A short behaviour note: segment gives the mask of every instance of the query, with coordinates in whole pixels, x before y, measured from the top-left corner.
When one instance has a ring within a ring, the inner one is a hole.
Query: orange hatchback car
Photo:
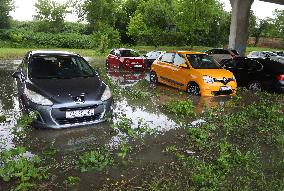
[[[192,95],[210,96],[227,95],[235,95],[237,86],[236,80],[233,74],[229,71],[224,69],[211,57],[204,53],[191,51],[177,51],[175,52],[166,52],[159,57],[151,66],[150,80],[153,84],[158,82],[186,91]]]

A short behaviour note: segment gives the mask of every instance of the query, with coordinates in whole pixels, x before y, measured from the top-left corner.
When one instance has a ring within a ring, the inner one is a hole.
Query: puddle
[[[55,187],[50,187],[50,190],[57,190],[56,185],[60,185],[65,178],[69,176],[79,176],[81,180],[79,185],[81,190],[90,190],[101,187],[106,181],[107,178],[116,179],[123,173],[127,176],[131,177],[134,171],[139,177],[139,167],[146,165],[150,162],[157,163],[162,163],[173,160],[172,157],[166,156],[162,151],[168,144],[179,142],[181,129],[179,124],[174,121],[170,116],[161,110],[161,105],[168,101],[173,99],[180,100],[192,99],[194,103],[196,112],[202,112],[205,104],[211,107],[223,104],[231,98],[226,97],[210,98],[190,97],[185,93],[163,85],[158,85],[155,90],[159,96],[153,97],[145,101],[135,101],[123,98],[114,103],[114,117],[112,123],[107,122],[91,126],[78,128],[58,130],[38,129],[33,129],[30,131],[22,144],[33,154],[38,154],[51,147],[55,147],[58,152],[58,163],[62,163],[62,157],[75,154],[83,151],[95,149],[99,145],[106,145],[112,149],[116,149],[122,138],[128,138],[124,135],[115,133],[110,124],[117,122],[121,116],[126,117],[131,120],[133,129],[136,127],[141,119],[145,123],[152,129],[158,132],[158,134],[146,137],[144,141],[127,139],[134,149],[131,155],[132,162],[129,168],[123,165],[114,168],[106,172],[96,173],[98,172],[81,173],[78,171],[71,170],[72,174],[58,171],[53,175],[57,177]],[[12,130],[21,113],[20,111],[15,80],[11,76],[21,61],[0,61],[0,114],[7,116],[7,122],[0,124],[0,150],[13,148],[20,144],[14,138]],[[122,87],[130,87],[143,79],[149,80],[149,73],[142,72],[128,73],[117,71],[108,71],[108,75],[118,84]],[[193,121],[191,125],[197,125],[203,122],[202,120]]]

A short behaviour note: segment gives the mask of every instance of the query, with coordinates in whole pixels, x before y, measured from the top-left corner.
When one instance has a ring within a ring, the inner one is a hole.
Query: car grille
[[[88,116],[75,118],[56,118],[57,123],[61,125],[74,124],[78,124],[83,123],[96,121],[100,119],[101,115],[101,113],[99,113],[92,116]]]
[[[93,106],[81,107],[69,108],[63,107],[65,108],[59,108],[59,110],[64,112],[67,111],[83,110],[88,109],[95,109],[100,105],[91,105]]]
[[[213,90],[212,95],[216,96],[221,95],[229,95],[233,93],[233,90],[227,90],[225,91],[214,91]]]

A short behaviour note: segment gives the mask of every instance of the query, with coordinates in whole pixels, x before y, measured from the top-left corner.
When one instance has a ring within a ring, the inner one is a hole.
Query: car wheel
[[[258,81],[253,81],[249,83],[248,88],[249,90],[256,91],[262,91],[263,87],[262,89],[262,84]]]
[[[158,83],[158,78],[156,73],[152,71],[150,73],[150,82],[155,84]]]
[[[198,84],[194,82],[190,82],[187,87],[187,93],[191,95],[200,95],[200,89]]]

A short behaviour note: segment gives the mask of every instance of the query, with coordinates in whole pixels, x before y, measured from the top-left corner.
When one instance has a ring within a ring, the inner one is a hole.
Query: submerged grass
[[[283,190],[284,172],[284,121],[283,104],[276,101],[278,96],[270,95],[269,100],[265,93],[264,96],[259,98],[259,100],[249,105],[241,106],[236,111],[226,112],[222,109],[216,110],[207,110],[202,116],[207,122],[196,128],[187,128],[188,140],[188,146],[181,149],[174,145],[166,149],[167,152],[171,152],[175,154],[179,162],[176,166],[179,170],[171,176],[167,177],[163,181],[155,180],[150,183],[148,182],[143,184],[143,189],[158,190],[255,190]],[[198,154],[190,157],[180,150],[184,149],[193,151]]]
[[[110,166],[114,163],[114,160],[110,153],[105,147],[101,146],[96,149],[96,150],[83,153],[79,158],[78,162],[77,163],[77,168],[80,169],[81,172],[85,172],[94,170],[95,171],[101,171]]]
[[[2,123],[6,121],[6,116],[2,115],[0,115],[0,123]]]
[[[17,147],[17,148],[6,150],[0,153],[0,176],[4,182],[14,181],[15,182],[13,190],[25,191],[30,190],[36,188],[36,181],[39,181],[48,178],[47,168],[41,167],[41,159],[37,156],[27,156],[27,150],[23,147]]]

